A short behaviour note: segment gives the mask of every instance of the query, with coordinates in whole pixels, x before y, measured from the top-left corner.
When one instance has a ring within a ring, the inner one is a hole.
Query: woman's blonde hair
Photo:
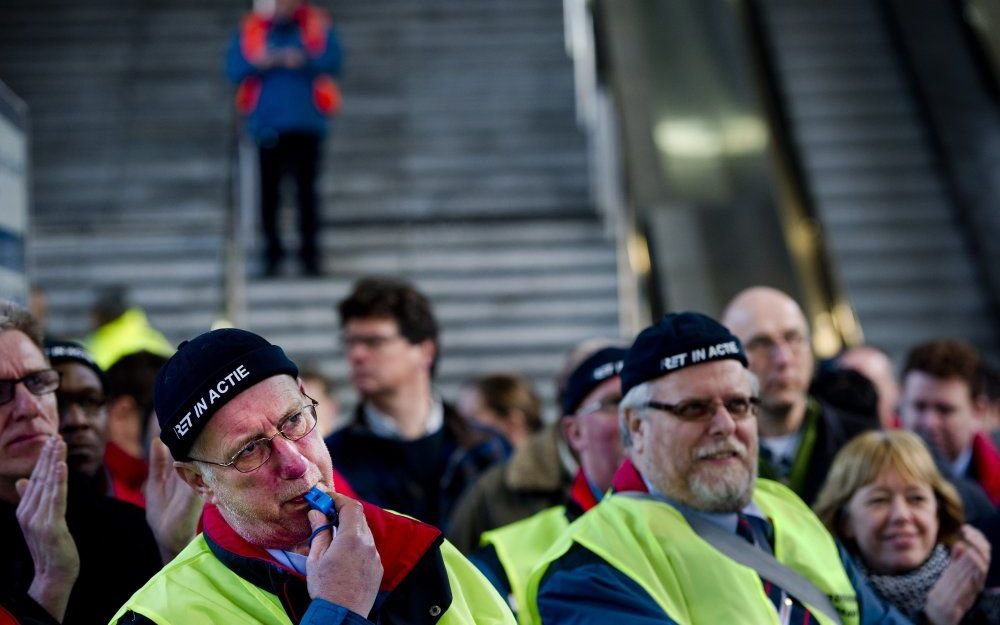
[[[874,482],[887,469],[895,470],[907,482],[930,485],[936,497],[939,523],[937,542],[949,545],[955,542],[964,519],[963,505],[957,491],[939,472],[930,453],[918,436],[910,432],[898,430],[875,430],[858,435],[839,451],[834,460],[813,508],[820,519],[833,535],[846,543],[850,543],[843,532],[846,506],[857,490]]]

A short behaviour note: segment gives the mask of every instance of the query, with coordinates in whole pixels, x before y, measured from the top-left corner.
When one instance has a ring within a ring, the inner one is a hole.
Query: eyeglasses
[[[776,338],[770,336],[764,335],[755,336],[748,340],[745,346],[746,351],[766,356],[770,356],[774,354],[775,349],[779,346],[786,347],[793,352],[797,352],[808,346],[808,337],[804,334],[796,330],[791,330]]]
[[[6,379],[0,380],[0,405],[8,403],[13,400],[17,383],[23,383],[30,393],[39,396],[54,392],[60,386],[60,374],[54,369],[45,369],[28,374],[20,379]]]
[[[368,349],[374,351],[380,349],[390,342],[403,337],[399,334],[390,336],[372,335],[341,335],[341,341],[346,351],[348,351],[357,346],[363,346]]]
[[[613,413],[617,414],[618,408],[621,401],[621,396],[614,398],[606,398],[602,400],[590,402],[580,407],[575,413],[576,416],[597,413]]]
[[[761,400],[756,397],[736,397],[731,399],[710,401],[700,400],[692,400],[674,404],[670,404],[653,401],[645,402],[641,407],[659,410],[673,414],[681,420],[691,422],[707,420],[717,412],[717,405],[721,404],[734,419],[739,420],[756,414]]]
[[[241,473],[249,473],[259,468],[269,460],[273,450],[273,439],[280,434],[285,439],[294,442],[303,438],[312,432],[317,423],[316,407],[318,402],[303,406],[301,411],[284,418],[278,425],[278,430],[274,435],[257,439],[246,444],[233,456],[229,462],[223,463],[192,458],[191,460],[227,467],[231,466]]]

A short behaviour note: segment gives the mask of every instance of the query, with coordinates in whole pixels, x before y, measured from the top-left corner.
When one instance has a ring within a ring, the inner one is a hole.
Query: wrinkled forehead
[[[32,342],[30,338],[19,330],[5,330],[0,333],[0,378],[7,379],[21,377],[27,373],[48,368],[48,362],[40,348]]]

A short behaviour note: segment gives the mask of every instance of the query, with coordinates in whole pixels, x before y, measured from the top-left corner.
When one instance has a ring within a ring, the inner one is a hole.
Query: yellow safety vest
[[[160,625],[217,625],[230,623],[244,625],[292,625],[277,596],[245,580],[225,566],[211,551],[203,535],[199,535],[184,550],[132,596],[112,619],[110,625],[114,625],[128,610],[140,614]],[[446,540],[440,546],[452,593],[452,602],[436,623],[443,625],[487,624],[492,625],[515,625],[514,619],[506,605],[481,573]]]
[[[141,351],[147,351],[168,358],[173,355],[175,349],[162,334],[150,325],[144,312],[138,308],[130,308],[117,318],[103,325],[86,338],[83,343],[101,369],[106,370],[122,357]]]
[[[528,578],[532,570],[546,552],[550,548],[569,526],[564,506],[557,506],[542,511],[525,519],[483,533],[480,540],[480,546],[492,545],[505,572],[511,588],[511,594],[508,598],[508,602],[521,621],[526,623],[526,615],[522,614],[521,608],[524,604]]]
[[[574,523],[545,556],[529,577],[527,593],[528,623],[540,623],[537,602],[539,585],[549,565],[578,543],[633,580],[677,623],[691,625],[723,623],[753,625],[778,624],[777,614],[756,571],[735,562],[712,547],[695,533],[676,509],[660,501],[611,495]],[[831,598],[845,625],[859,625],[859,612],[856,594],[842,565],[835,541],[808,507],[786,486],[767,480],[759,479],[752,499],[771,522],[774,530],[774,557],[804,576]],[[832,625],[832,621],[817,610],[810,609],[821,625]]]

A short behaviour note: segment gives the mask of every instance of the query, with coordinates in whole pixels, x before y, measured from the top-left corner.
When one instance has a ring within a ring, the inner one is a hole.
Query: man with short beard
[[[532,574],[527,587],[529,622],[592,625],[739,623],[901,624],[910,622],[878,600],[819,520],[793,492],[779,483],[756,477],[758,388],[739,340],[724,327],[702,314],[689,313],[671,314],[642,332],[628,351],[620,378],[624,396],[620,409],[622,440],[628,459],[614,478],[613,493],[571,525]],[[717,549],[704,526],[741,538],[735,544],[756,555],[756,549],[773,555],[779,569],[796,573],[802,579],[784,588]],[[800,600],[804,586],[830,600]]]

